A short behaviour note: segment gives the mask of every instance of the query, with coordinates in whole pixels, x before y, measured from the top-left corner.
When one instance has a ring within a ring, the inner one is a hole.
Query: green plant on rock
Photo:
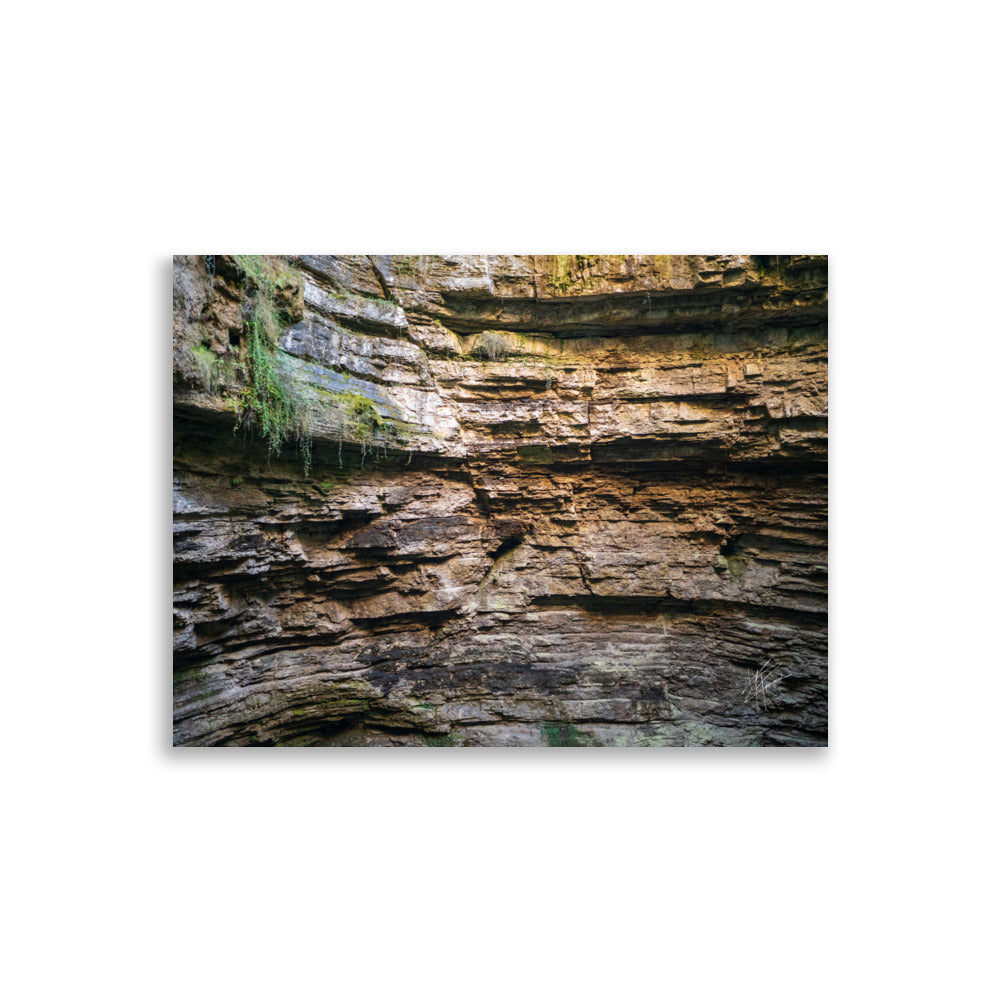
[[[279,258],[265,255],[233,255],[233,260],[244,282],[244,286],[258,289],[268,298],[273,301],[277,292],[293,284],[294,278]]]
[[[503,334],[492,331],[486,331],[478,336],[475,348],[480,357],[491,361],[504,360],[512,352],[513,346],[510,339]]]
[[[551,285],[556,292],[563,294],[568,293],[570,289],[576,280],[576,275],[578,255],[553,255],[552,260],[552,268]]]
[[[338,393],[338,397],[342,410],[342,427],[350,437],[361,445],[361,460],[363,464],[366,454],[376,450],[383,430],[388,426],[388,421],[383,418],[374,403],[365,396],[355,392]]]
[[[344,394],[350,421],[350,429],[357,438],[370,440],[374,438],[382,427],[383,421],[377,409],[372,401],[361,394],[352,392]]]
[[[583,734],[571,723],[562,723],[548,722],[542,724],[542,732],[548,745],[556,747],[570,747],[585,746],[586,744],[583,740]]]
[[[286,365],[282,363],[278,345],[282,328],[276,297],[278,290],[290,284],[291,278],[276,259],[255,255],[234,255],[234,261],[244,280],[245,366],[246,385],[239,396],[236,428],[258,434],[267,445],[269,455],[278,455],[286,441],[295,440],[298,444],[307,478],[311,467],[312,438],[310,415],[302,390]]]
[[[219,371],[220,365],[219,361],[206,343],[202,343],[189,349],[189,353],[195,370],[206,392],[213,392],[217,389],[219,382]]]
[[[396,271],[400,274],[409,276],[415,274],[418,266],[422,261],[422,257],[415,255],[396,255],[392,259]]]
[[[429,747],[452,747],[458,745],[458,737],[450,731],[441,735],[424,735],[422,738],[423,745]]]

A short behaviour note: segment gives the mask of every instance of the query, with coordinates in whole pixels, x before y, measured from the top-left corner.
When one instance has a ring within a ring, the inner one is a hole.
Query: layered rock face
[[[175,473],[174,733],[176,745],[663,746],[704,745],[825,745],[827,732],[827,273],[825,257],[683,256],[304,256],[283,258],[288,275],[277,294],[282,320],[275,369],[298,398],[313,440],[309,477],[293,441],[275,456],[257,434],[233,433],[246,383],[246,279],[231,257],[175,257],[174,321]]]

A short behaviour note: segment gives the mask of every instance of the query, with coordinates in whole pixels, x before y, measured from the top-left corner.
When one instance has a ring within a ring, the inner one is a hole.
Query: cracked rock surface
[[[174,740],[176,745],[301,746],[548,746],[825,745],[827,735],[827,271],[823,256],[302,256],[283,259],[295,280],[280,292],[283,322],[278,359],[312,408],[313,460],[308,479],[292,444],[274,457],[260,441],[234,431],[244,324],[241,285],[231,257],[174,259]],[[363,399],[377,418],[369,435],[345,418],[347,399]]]

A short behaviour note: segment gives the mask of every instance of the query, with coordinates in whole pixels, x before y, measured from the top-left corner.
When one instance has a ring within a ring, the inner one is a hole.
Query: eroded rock
[[[237,272],[193,256],[175,258],[174,330],[175,386],[175,742],[180,745],[696,746],[826,744],[827,395],[826,258],[813,256],[617,257],[291,257],[279,361],[313,412],[312,468],[308,479],[292,446],[273,456],[256,437],[232,434],[241,386],[241,289]]]

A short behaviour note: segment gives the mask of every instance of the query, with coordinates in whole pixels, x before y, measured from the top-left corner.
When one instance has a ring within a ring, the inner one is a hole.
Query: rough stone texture
[[[175,444],[175,743],[187,745],[824,745],[827,731],[827,301],[825,256],[304,256],[286,259],[302,283],[283,292],[283,365],[301,382],[314,410],[314,466],[307,480],[293,448],[270,460],[260,443],[232,434],[242,325],[239,280],[229,258],[175,258],[174,328]],[[343,392],[365,396],[383,419],[376,442],[354,440],[343,413]],[[221,361],[219,377],[209,381],[190,353],[201,342]]]

